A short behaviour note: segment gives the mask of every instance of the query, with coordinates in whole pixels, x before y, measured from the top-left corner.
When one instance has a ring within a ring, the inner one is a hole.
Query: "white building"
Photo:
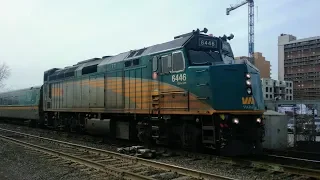
[[[268,78],[262,78],[261,81],[262,85],[262,89],[264,98],[264,100],[280,100],[278,99],[285,100],[293,100],[293,82],[291,81],[283,81],[275,80]]]

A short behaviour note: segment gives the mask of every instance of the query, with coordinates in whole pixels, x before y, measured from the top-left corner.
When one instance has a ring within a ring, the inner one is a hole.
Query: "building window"
[[[288,100],[288,96],[286,96],[286,100]]]
[[[266,87],[266,92],[268,92],[268,87]]]
[[[272,88],[270,86],[270,92],[272,92]]]
[[[271,100],[272,99],[272,95],[270,95]]]
[[[266,81],[266,85],[268,85],[268,81]]]
[[[268,94],[266,94],[266,98],[268,98]]]
[[[286,89],[286,93],[288,94],[288,89]]]
[[[290,100],[292,100],[292,96],[290,96]]]
[[[292,89],[290,89],[290,94],[292,94]]]

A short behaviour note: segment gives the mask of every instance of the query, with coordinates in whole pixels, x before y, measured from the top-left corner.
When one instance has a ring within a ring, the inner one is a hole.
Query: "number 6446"
[[[187,78],[185,73],[181,74],[178,74],[172,75],[172,82],[185,81],[186,81]]]

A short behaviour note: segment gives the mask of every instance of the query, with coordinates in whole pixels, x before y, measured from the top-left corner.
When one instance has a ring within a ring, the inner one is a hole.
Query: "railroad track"
[[[85,146],[61,141],[23,133],[0,128],[0,139],[6,141],[13,143],[56,157],[60,158],[93,168],[103,172],[108,176],[112,176],[124,179],[144,179],[148,180],[155,179],[172,179],[176,180],[207,179],[230,180],[234,179],[232,178],[222,176],[176,166],[131,156],[95,148]]]
[[[240,166],[249,167],[259,169],[264,169],[269,171],[286,173],[320,179],[320,161],[316,160],[305,159],[285,156],[270,155],[266,155],[259,158],[240,158],[216,156],[208,154],[191,153],[184,151],[177,151],[176,154],[180,154],[182,156],[197,159],[203,159],[211,161],[217,163],[221,162]]]
[[[304,157],[302,158],[312,160],[316,160],[320,161],[320,153],[318,152],[309,152],[297,150],[290,149],[292,150],[281,151],[277,150],[266,150],[267,155],[268,154],[271,154],[279,156],[284,156],[288,157],[299,158]]]

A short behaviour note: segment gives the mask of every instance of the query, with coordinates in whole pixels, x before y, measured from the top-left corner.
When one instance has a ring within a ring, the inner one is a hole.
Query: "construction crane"
[[[226,15],[229,15],[231,11],[236,9],[248,3],[248,51],[249,61],[254,64],[254,0],[246,0],[237,5],[231,6],[231,7],[226,9]]]

